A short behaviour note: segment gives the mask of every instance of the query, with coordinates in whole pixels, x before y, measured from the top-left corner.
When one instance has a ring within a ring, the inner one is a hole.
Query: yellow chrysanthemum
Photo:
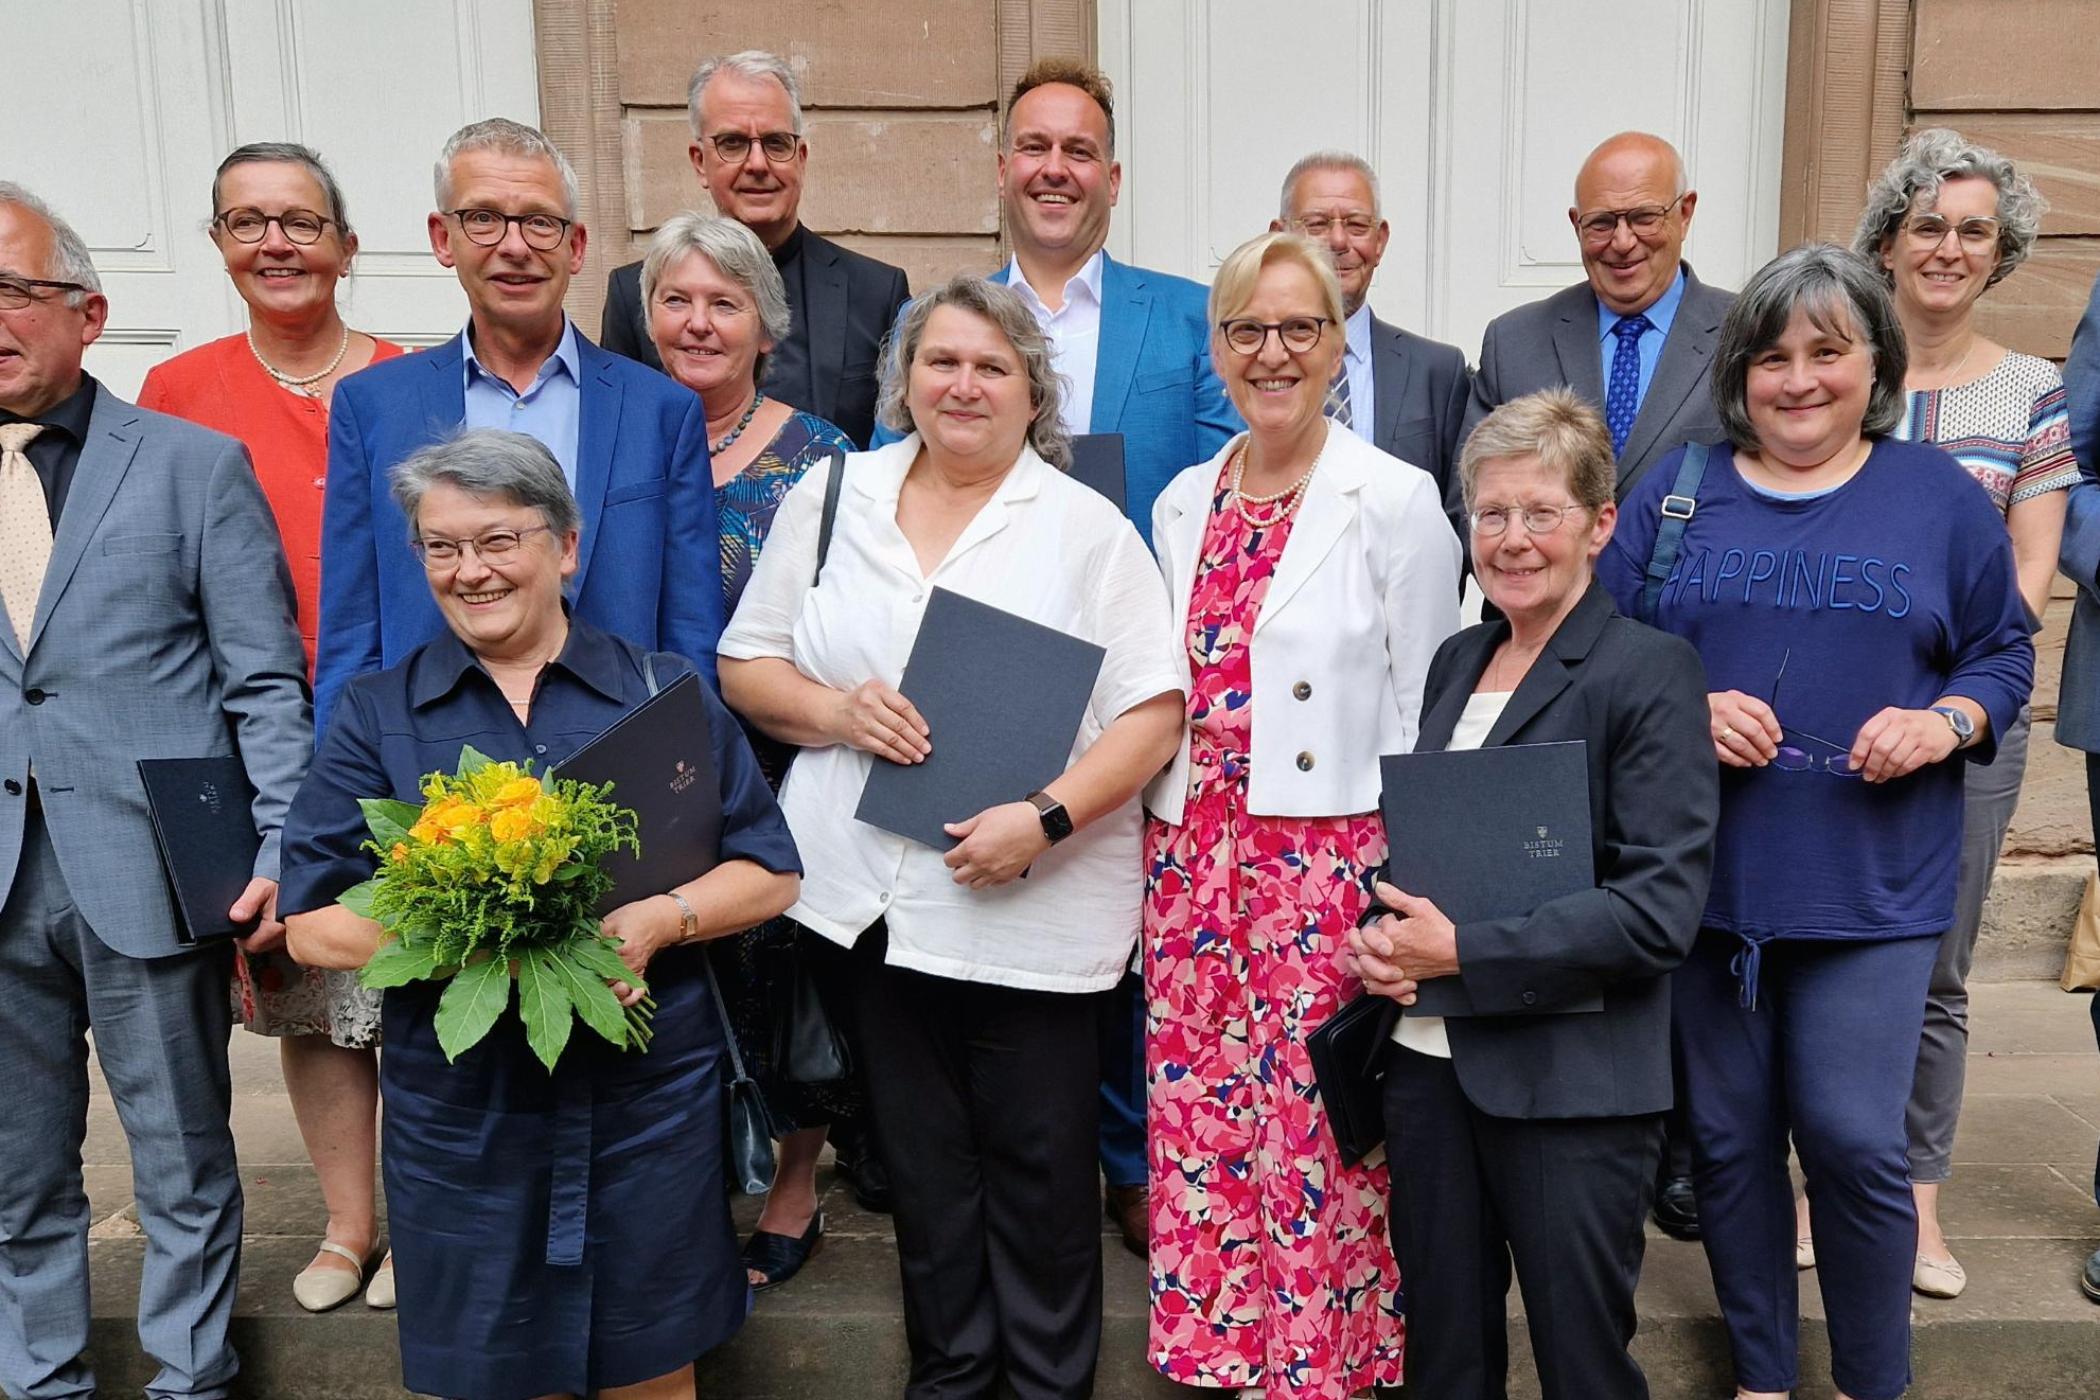
[[[456,802],[443,809],[433,820],[457,839],[470,829],[482,823],[485,818],[483,809],[472,803]]]
[[[512,808],[497,810],[490,818],[489,825],[490,833],[495,840],[502,843],[522,841],[534,833],[535,824],[529,812]]]
[[[538,779],[528,776],[513,779],[503,784],[491,797],[489,805],[500,809],[532,806],[542,795],[543,789]]]

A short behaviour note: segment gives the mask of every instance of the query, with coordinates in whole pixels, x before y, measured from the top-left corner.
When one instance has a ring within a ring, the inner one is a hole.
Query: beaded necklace
[[[759,408],[767,400],[762,391],[756,391],[753,400],[734,427],[718,441],[710,443],[710,455],[717,455],[726,450],[740,438],[749,426]]]
[[[341,342],[333,358],[326,367],[317,373],[301,377],[291,375],[272,365],[259,351],[253,337],[252,328],[245,333],[247,344],[258,364],[282,387],[310,398],[319,399],[320,393],[313,386],[335,372],[345,358],[350,339],[350,332],[346,323],[343,328]]]

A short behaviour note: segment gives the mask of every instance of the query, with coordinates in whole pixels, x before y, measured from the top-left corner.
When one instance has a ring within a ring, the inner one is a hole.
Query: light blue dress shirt
[[[1367,301],[1345,320],[1345,370],[1350,388],[1351,427],[1358,436],[1368,442],[1375,441],[1376,410],[1371,331],[1372,314]]]
[[[542,365],[533,384],[520,395],[508,381],[479,364],[474,348],[471,322],[462,340],[465,428],[495,428],[521,432],[538,440],[555,456],[572,491],[576,487],[580,412],[580,364],[575,327],[565,317],[563,334],[553,354]]]
[[[1643,404],[1662,349],[1685,291],[1686,281],[1684,269],[1680,263],[1676,277],[1662,296],[1643,312],[1654,329],[1643,332],[1638,344],[1639,360],[1638,402]],[[1599,300],[1597,304],[1599,326],[1600,360],[1604,384],[1609,384],[1616,343],[1613,330],[1623,318],[1621,314],[1611,310]]]

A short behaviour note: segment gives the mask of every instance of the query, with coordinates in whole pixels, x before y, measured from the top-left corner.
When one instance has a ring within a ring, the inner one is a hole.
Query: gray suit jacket
[[[227,437],[135,406],[98,387],[88,431],[60,520],[25,659],[10,629],[0,625],[0,902],[11,889],[19,866],[31,763],[49,834],[80,912],[108,947],[145,959],[183,951],[136,764],[138,758],[241,755],[255,790],[254,821],[264,840],[253,874],[276,878],[278,830],[310,756],[312,732],[304,657],[295,619],[292,588],[273,516],[242,445]]]
[[[2096,280],[2087,308],[2075,332],[2064,374],[2072,448],[2079,464],[2081,480],[2070,491],[2059,559],[2061,572],[2079,586],[2066,645],[2055,730],[2057,742],[2089,752],[2100,752],[2100,280]]]
[[[1462,351],[1372,317],[1371,326],[1375,423],[1370,441],[1383,452],[1429,471],[1447,502],[1455,487],[1457,460],[1473,383]],[[1461,540],[1467,537],[1465,529],[1457,529]]]
[[[1602,409],[1604,389],[1595,295],[1586,281],[1498,317],[1486,329],[1464,433],[1494,408],[1521,395],[1564,384]],[[1719,442],[1725,438],[1711,398],[1711,368],[1720,328],[1736,294],[1703,284],[1685,263],[1686,287],[1646,394],[1619,458],[1618,498],[1623,500],[1652,463],[1686,442]]]

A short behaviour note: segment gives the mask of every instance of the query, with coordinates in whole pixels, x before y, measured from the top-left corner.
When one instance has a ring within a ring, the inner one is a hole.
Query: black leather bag
[[[728,1088],[723,1149],[725,1178],[738,1192],[758,1196],[769,1190],[775,1177],[776,1164],[771,1120],[757,1084],[747,1073],[708,951],[701,949],[701,959],[720,1021],[731,1068]]]
[[[1390,998],[1365,993],[1326,1019],[1308,1038],[1308,1054],[1343,1164],[1354,1166],[1384,1143],[1383,1080],[1387,1049],[1400,1009]]]
[[[815,978],[810,973],[799,945],[785,952],[786,966],[781,969],[779,998],[772,1017],[774,1072],[787,1082],[809,1086],[836,1083],[851,1076],[852,1062],[847,1043],[828,1013]],[[798,940],[815,935],[798,933]]]

